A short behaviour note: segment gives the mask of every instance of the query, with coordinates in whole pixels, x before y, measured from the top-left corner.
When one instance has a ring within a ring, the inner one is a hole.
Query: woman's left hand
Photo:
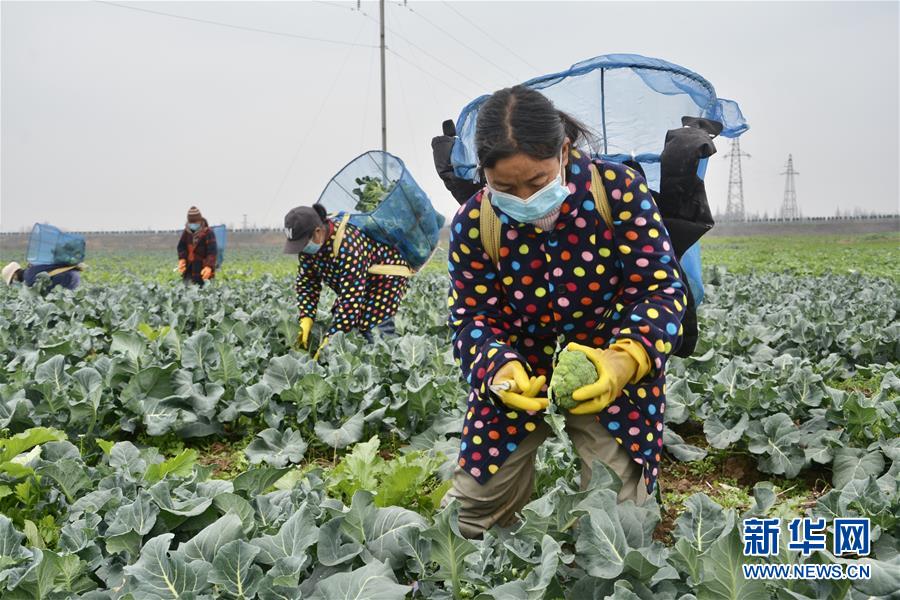
[[[571,342],[566,349],[570,351],[579,351],[585,354],[594,365],[598,375],[597,382],[574,390],[572,398],[580,404],[568,412],[578,415],[599,413],[608,407],[621,393],[627,382],[642,378],[649,369],[649,360],[644,349],[635,343],[636,348],[643,353],[645,360],[640,362],[633,357],[630,345],[628,350],[625,349],[626,344],[615,343],[607,349],[598,349]]]

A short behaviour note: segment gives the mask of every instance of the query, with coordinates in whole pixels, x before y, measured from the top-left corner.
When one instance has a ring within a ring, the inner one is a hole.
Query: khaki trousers
[[[534,464],[538,448],[551,433],[549,426],[542,421],[518,446],[501,467],[484,485],[480,484],[458,465],[454,472],[451,487],[443,498],[442,506],[455,498],[459,505],[459,529],[464,537],[475,538],[494,525],[509,526],[515,522],[517,513],[529,502],[534,487],[535,471]],[[570,415],[566,416],[566,432],[571,439],[581,462],[581,485],[584,490],[591,480],[591,465],[596,459],[606,463],[622,480],[623,485],[618,495],[618,501],[632,500],[641,505],[649,498],[641,468],[596,419],[594,415]]]

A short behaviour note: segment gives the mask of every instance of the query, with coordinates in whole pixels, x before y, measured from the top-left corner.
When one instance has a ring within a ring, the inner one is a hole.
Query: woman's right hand
[[[178,263],[178,271],[183,274],[186,271],[187,267],[187,261],[184,259],[180,259]]]
[[[303,317],[300,321],[300,330],[298,334],[297,343],[298,346],[303,349],[307,349],[311,330],[314,322],[312,318],[308,317]]]
[[[505,405],[516,410],[535,411],[546,409],[550,403],[547,397],[537,397],[546,382],[546,377],[542,375],[537,377],[530,377],[520,361],[511,361],[501,367],[492,379],[489,386]]]

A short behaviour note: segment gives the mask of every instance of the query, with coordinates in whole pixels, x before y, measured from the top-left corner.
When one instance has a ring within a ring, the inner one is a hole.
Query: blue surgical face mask
[[[492,204],[509,216],[522,223],[533,223],[557,210],[570,194],[569,189],[563,185],[561,172],[551,182],[526,199],[508,193],[497,191],[488,182],[488,187],[491,193],[491,200]],[[562,170],[562,156],[560,156],[560,165]]]
[[[202,224],[198,223],[189,223],[188,225],[188,229],[193,232],[195,232],[199,230]]]
[[[300,251],[306,254],[316,254],[319,250],[323,244],[313,242],[315,241],[310,240],[305,247]]]

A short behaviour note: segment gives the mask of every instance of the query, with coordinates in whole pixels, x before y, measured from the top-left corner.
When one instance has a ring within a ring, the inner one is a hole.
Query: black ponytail
[[[571,116],[556,109],[548,98],[539,92],[521,85],[496,91],[479,110],[475,136],[475,143],[480,168],[493,168],[499,160],[521,153],[539,160],[549,159],[558,156],[567,137],[573,146],[580,142],[589,144],[593,142],[594,136],[587,127]]]
[[[312,207],[320,218],[323,224],[327,222],[328,219],[327,214],[325,207],[318,203],[315,203]]]

